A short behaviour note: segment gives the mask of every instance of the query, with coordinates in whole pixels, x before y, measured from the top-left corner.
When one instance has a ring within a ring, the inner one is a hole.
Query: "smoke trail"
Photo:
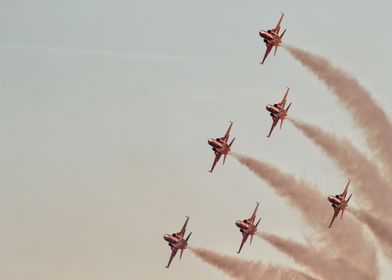
[[[369,210],[374,211],[381,215],[392,215],[392,205],[389,198],[392,197],[392,190],[380,173],[376,165],[357,149],[348,140],[339,139],[335,136],[322,130],[318,127],[293,119],[289,119],[294,125],[298,129],[324,151],[334,162],[340,171],[341,169],[352,178],[358,191],[355,191],[355,195],[360,195],[362,205],[366,206]]]
[[[257,235],[265,240],[275,247],[289,256],[298,264],[313,272],[314,274],[319,276],[324,279],[363,279],[364,277],[363,273],[355,268],[343,258],[337,259],[329,258],[327,252],[312,247],[306,246],[292,240],[281,238],[277,236],[263,232],[264,233],[257,233]]]
[[[345,105],[355,121],[366,135],[367,143],[375,154],[381,161],[389,174],[392,174],[392,146],[389,144],[392,143],[392,125],[384,111],[375,101],[370,94],[357,80],[350,76],[342,70],[333,65],[326,59],[292,46],[285,46],[291,55],[317,76],[334,93],[341,103]]]
[[[87,49],[73,48],[58,46],[48,46],[32,45],[8,43],[0,43],[0,49],[5,50],[11,50],[32,52],[49,54],[52,55],[59,55],[71,57],[89,57],[91,56],[111,59],[128,60],[138,60],[163,61],[169,61],[169,60],[200,63],[210,62],[211,58],[191,56],[157,53],[134,53],[118,52],[110,50],[100,49]],[[228,58],[226,57],[221,59],[217,58],[212,59],[215,61],[238,64],[242,64],[242,61],[234,58]]]
[[[189,248],[193,253],[207,263],[219,269],[234,279],[245,280],[267,279],[296,280],[313,280],[317,279],[297,270],[274,265],[266,265],[259,261],[242,260],[236,257],[221,254],[207,249],[199,248]]]
[[[365,273],[367,274],[367,279],[376,279],[378,275],[378,269],[376,253],[374,246],[368,241],[360,224],[348,215],[342,222],[337,221],[333,228],[329,230],[328,225],[332,216],[333,211],[329,204],[312,185],[304,181],[297,180],[293,175],[285,173],[267,163],[242,155],[236,153],[232,153],[233,156],[249,169],[266,182],[281,196],[287,198],[292,205],[299,209],[301,214],[308,223],[316,229],[319,234],[321,244],[325,247],[328,247],[328,252],[332,257],[337,258],[340,256],[350,256],[350,262]]]
[[[379,241],[383,250],[388,258],[392,261],[392,225],[391,220],[387,221],[386,222],[386,218],[380,217],[376,217],[372,215],[365,211],[353,209],[351,208],[348,210],[358,219],[367,225],[370,230]]]

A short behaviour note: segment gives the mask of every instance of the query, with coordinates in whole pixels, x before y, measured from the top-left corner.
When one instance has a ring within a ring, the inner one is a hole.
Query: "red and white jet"
[[[224,136],[216,139],[212,138],[208,139],[208,144],[213,147],[212,148],[215,154],[215,158],[213,163],[210,171],[208,172],[212,172],[216,164],[219,160],[222,155],[224,155],[223,164],[225,163],[225,160],[227,156],[231,149],[231,145],[232,145],[235,139],[234,137],[228,145],[228,141],[230,134],[231,128],[233,124],[234,123],[230,122],[230,125]]]
[[[328,197],[329,202],[331,202],[334,209],[334,214],[330,223],[329,228],[331,227],[335,219],[338,215],[341,210],[341,220],[345,209],[348,207],[348,203],[352,195],[351,193],[349,197],[346,201],[346,198],[347,194],[349,183],[350,185],[350,178],[342,194],[337,195]]]
[[[282,40],[282,38],[286,30],[286,29],[279,35],[282,20],[284,16],[283,12],[281,16],[281,17],[275,28],[267,30],[268,31],[260,30],[259,34],[264,40],[265,45],[266,43],[266,51],[263,59],[261,63],[262,65],[274,46],[275,48],[274,55],[276,55],[277,49],[280,44],[281,44]]]
[[[166,268],[169,268],[170,265],[178,250],[181,250],[180,255],[180,260],[182,257],[183,251],[185,250],[188,244],[188,241],[192,233],[192,232],[184,239],[186,228],[189,218],[188,216],[180,232],[175,233],[171,234],[165,234],[164,236],[164,240],[168,242],[171,249],[172,250],[170,258]]]
[[[251,238],[250,239],[250,245],[252,242],[253,237],[257,231],[257,227],[261,219],[261,217],[256,224],[254,224],[256,216],[256,212],[258,208],[259,204],[258,202],[257,205],[253,212],[252,216],[249,219],[241,220],[236,221],[236,226],[239,227],[243,237],[241,243],[239,250],[237,251],[238,255],[250,234]]]
[[[273,121],[269,134],[267,137],[271,137],[270,136],[274,128],[279,121],[280,120],[281,121],[280,126],[281,129],[284,120],[287,116],[288,111],[292,103],[289,104],[286,109],[284,108],[286,103],[288,93],[290,89],[291,88],[287,88],[287,90],[281,102],[273,105],[267,105],[265,110],[269,111]]]

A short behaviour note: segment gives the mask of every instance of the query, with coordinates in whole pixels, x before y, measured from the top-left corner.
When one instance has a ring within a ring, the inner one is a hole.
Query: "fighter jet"
[[[286,30],[286,29],[279,35],[281,24],[284,14],[282,13],[281,17],[275,28],[267,30],[267,31],[262,30],[259,32],[260,38],[261,36],[264,40],[265,45],[266,43],[266,51],[263,59],[261,63],[262,64],[263,64],[273,47],[275,47],[274,55],[276,55],[277,49],[280,44],[281,44],[282,40],[282,38]]]
[[[287,90],[281,102],[273,105],[267,105],[265,110],[269,111],[273,121],[269,134],[267,137],[271,137],[270,136],[274,128],[279,121],[280,120],[281,121],[280,126],[281,129],[282,127],[283,122],[286,117],[287,117],[287,113],[292,103],[289,104],[286,109],[284,108],[286,103],[287,96],[290,89],[291,88],[287,88]]]
[[[186,220],[180,232],[175,233],[171,234],[165,234],[164,236],[164,240],[168,242],[171,249],[172,250],[170,258],[166,268],[170,268],[169,267],[178,250],[181,250],[180,255],[180,260],[182,257],[183,251],[185,250],[188,244],[188,241],[192,233],[192,232],[184,239],[186,228],[189,219],[188,215],[186,219]]]
[[[212,148],[215,154],[215,158],[212,165],[211,170],[209,170],[210,174],[212,172],[216,164],[219,160],[222,155],[224,155],[223,162],[224,165],[225,161],[225,160],[227,156],[231,149],[231,145],[232,145],[235,139],[234,137],[228,145],[228,141],[231,128],[233,124],[234,123],[230,122],[229,128],[223,137],[217,138],[216,139],[212,138],[208,139],[208,144],[213,147]]]
[[[236,221],[236,226],[239,227],[243,237],[241,243],[239,250],[237,251],[238,255],[250,234],[251,238],[250,239],[250,245],[252,242],[253,237],[257,231],[257,227],[261,219],[261,217],[256,224],[254,224],[256,216],[256,212],[258,208],[259,204],[257,201],[257,205],[253,212],[252,216],[249,219],[241,220]]]
[[[345,209],[348,207],[348,203],[352,195],[351,193],[349,197],[346,201],[346,199],[348,187],[350,183],[350,178],[342,194],[337,195],[328,197],[329,202],[331,202],[334,209],[334,214],[330,223],[329,227],[330,229],[335,219],[338,215],[341,210],[341,220]]]

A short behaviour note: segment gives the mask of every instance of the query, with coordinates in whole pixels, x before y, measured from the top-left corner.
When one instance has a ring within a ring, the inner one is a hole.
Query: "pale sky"
[[[324,196],[340,192],[349,175],[341,173],[323,154],[287,122],[281,131],[276,130],[270,139],[265,137],[272,122],[264,106],[279,101],[289,85],[292,117],[318,124],[327,130],[349,138],[365,152],[369,152],[359,130],[327,89],[281,48],[276,57],[270,56],[262,67],[259,63],[266,48],[257,31],[275,26],[281,11],[286,13],[282,28],[288,28],[283,41],[327,57],[359,79],[388,113],[392,116],[390,70],[392,42],[388,28],[392,25],[390,1],[255,1],[73,1],[12,1],[0,0],[0,278],[10,280],[44,280],[201,279],[228,279],[225,275],[197,259],[191,252],[186,251],[181,261],[175,258],[170,269],[164,268],[171,252],[162,235],[180,230],[186,215],[191,217],[187,230],[194,232],[189,244],[235,255],[242,236],[233,223],[250,215],[257,201],[261,202],[261,230],[301,241],[309,230],[296,210],[231,157],[224,166],[218,164],[213,174],[207,173],[214,157],[206,138],[223,136],[229,121],[233,121],[234,151],[265,160],[318,185]],[[252,246],[245,245],[240,257],[294,266],[292,261],[256,237]],[[381,279],[390,279],[392,269],[380,253]],[[352,200],[354,206],[361,206],[354,196]]]

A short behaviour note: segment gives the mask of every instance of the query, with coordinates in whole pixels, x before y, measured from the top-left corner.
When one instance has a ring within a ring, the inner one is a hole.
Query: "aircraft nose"
[[[163,236],[163,239],[167,241],[169,236],[170,235],[166,234]]]
[[[241,221],[236,221],[235,224],[236,226],[240,227],[241,223]]]
[[[328,201],[332,202],[333,198],[332,196],[328,196]]]
[[[208,144],[212,145],[213,141],[213,139],[211,138],[208,139]]]

